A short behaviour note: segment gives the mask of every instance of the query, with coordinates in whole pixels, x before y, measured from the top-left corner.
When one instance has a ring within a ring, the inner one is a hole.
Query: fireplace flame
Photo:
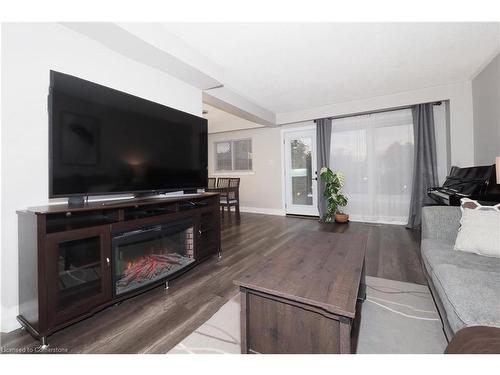
[[[172,267],[178,268],[182,266],[184,257],[177,253],[167,253],[165,254],[153,254],[141,257],[127,262],[127,267],[124,269],[123,274],[118,283],[126,285],[132,281],[139,282],[153,278],[159,274],[170,271]]]
[[[131,261],[128,261],[126,271],[130,270],[132,268],[138,264],[142,263],[145,259],[144,255],[139,258],[135,259]]]

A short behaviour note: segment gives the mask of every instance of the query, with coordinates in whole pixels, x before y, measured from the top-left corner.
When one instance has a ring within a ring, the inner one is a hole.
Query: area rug
[[[363,305],[357,351],[358,354],[383,354],[387,353],[398,354],[420,354],[443,353],[447,343],[445,338],[437,311],[427,286],[372,277],[367,277],[367,299]],[[212,353],[229,354],[240,354],[240,313],[239,294],[224,305],[207,321],[170,351],[169,354],[208,354]]]

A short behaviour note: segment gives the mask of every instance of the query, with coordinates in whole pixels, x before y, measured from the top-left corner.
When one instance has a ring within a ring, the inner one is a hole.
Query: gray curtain
[[[414,105],[412,108],[414,135],[414,154],[413,177],[412,190],[407,228],[419,228],[421,223],[421,216],[422,206],[430,202],[427,193],[427,188],[439,185],[438,184],[436,147],[433,108],[433,103]]]
[[[332,127],[332,120],[327,118],[316,120],[316,132],[317,154],[317,169],[318,207],[320,219],[322,219],[326,211],[326,200],[324,197],[324,184],[320,178],[319,173],[322,167],[329,167],[330,155],[330,146]]]

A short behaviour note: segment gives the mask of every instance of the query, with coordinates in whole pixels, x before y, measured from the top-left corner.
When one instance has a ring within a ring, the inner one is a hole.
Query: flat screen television
[[[49,198],[128,193],[151,193],[193,189],[205,187],[207,183],[207,120],[160,104],[62,73],[51,71],[49,97]]]

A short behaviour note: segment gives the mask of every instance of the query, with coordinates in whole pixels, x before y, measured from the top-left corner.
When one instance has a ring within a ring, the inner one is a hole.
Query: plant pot
[[[335,215],[335,221],[338,223],[347,223],[349,220],[349,215],[347,214],[342,213],[338,213],[336,214]]]

